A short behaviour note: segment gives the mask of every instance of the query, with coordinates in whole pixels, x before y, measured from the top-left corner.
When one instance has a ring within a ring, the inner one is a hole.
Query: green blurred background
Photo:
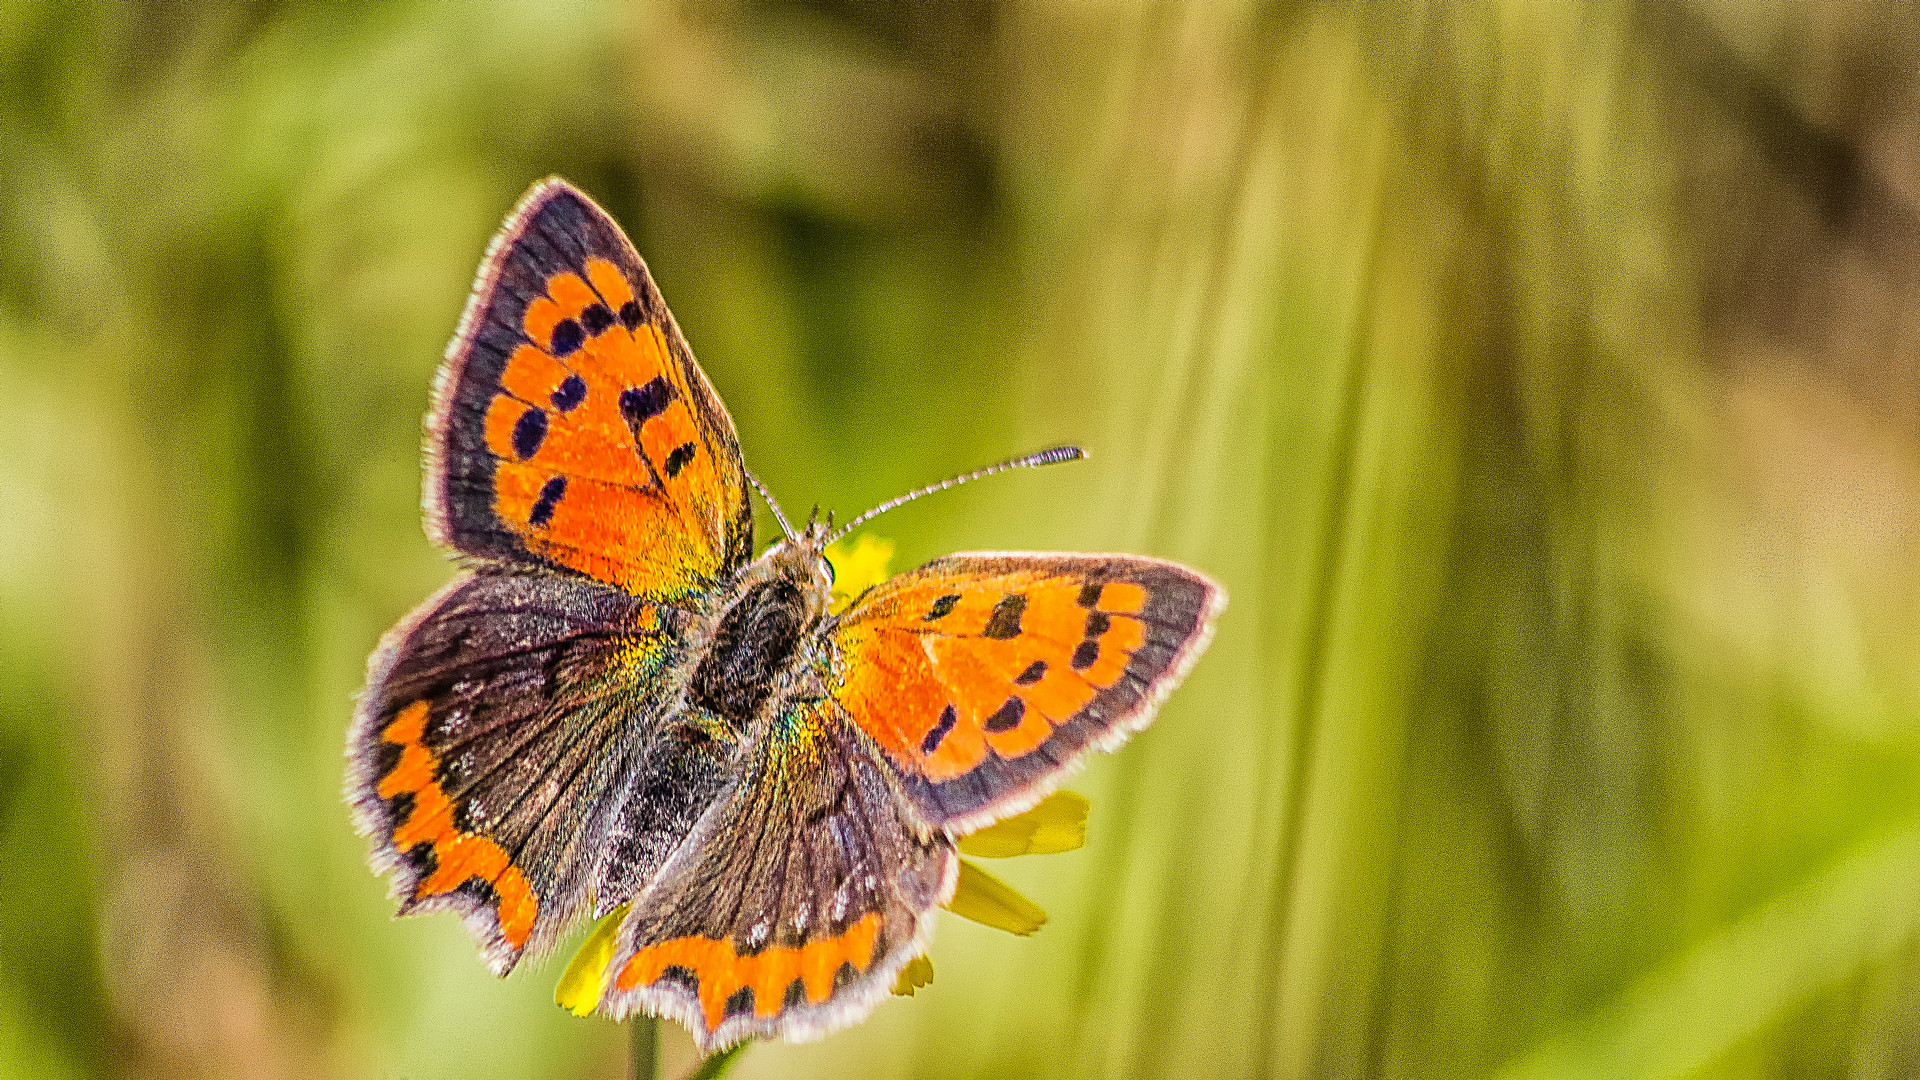
[[[377,636],[453,572],[419,529],[419,422],[485,239],[529,182],[560,172],[625,222],[738,424],[749,461],[792,509],[856,510],[934,478],[1060,440],[1085,444],[1092,461],[983,483],[883,518],[905,566],[953,549],[1038,547],[1151,552],[1205,568],[1233,594],[1212,650],[1154,727],[1074,781],[1094,802],[1085,850],[994,867],[1054,916],[1032,940],[945,917],[933,986],[821,1044],[755,1047],[740,1076],[1898,1077],[1920,1069],[1920,19],[1910,7],[1785,2],[964,4],[234,3],[5,1],[0,35],[0,1077],[621,1077],[624,1031],[551,1005],[557,962],[494,981],[452,917],[396,921],[338,798],[349,704]],[[668,1076],[692,1064],[678,1030],[660,1036]]]

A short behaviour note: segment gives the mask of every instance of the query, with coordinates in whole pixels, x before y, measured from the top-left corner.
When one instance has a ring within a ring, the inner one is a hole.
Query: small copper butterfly
[[[616,1018],[639,1012],[679,1019],[708,1051],[754,1036],[813,1037],[863,1018],[925,946],[958,875],[954,839],[1035,804],[1090,747],[1109,750],[1143,726],[1202,651],[1225,595],[1203,575],[1170,562],[1125,555],[990,553],[953,554],[869,588],[843,610],[831,610],[830,522],[793,529],[768,498],[785,536],[755,558],[748,475],[731,419],[689,351],[641,259],[612,218],[559,178],[534,185],[491,243],[437,381],[426,436],[425,520],[431,537],[458,555],[467,571],[393,628],[373,655],[348,742],[347,796],[404,913],[458,911],[496,974],[549,949],[577,922],[628,905],[598,1009]],[[1080,455],[1065,447],[1007,464],[1028,466]]]

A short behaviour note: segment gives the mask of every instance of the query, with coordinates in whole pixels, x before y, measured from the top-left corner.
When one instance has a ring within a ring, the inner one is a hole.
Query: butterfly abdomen
[[[692,676],[689,697],[693,704],[741,727],[750,723],[774,689],[777,678],[789,662],[811,617],[809,605],[798,586],[783,578],[774,578],[752,587],[725,615],[717,626],[707,652]]]

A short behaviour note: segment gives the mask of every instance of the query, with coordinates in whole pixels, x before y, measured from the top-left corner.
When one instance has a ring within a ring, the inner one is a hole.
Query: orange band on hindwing
[[[687,970],[697,978],[700,1004],[709,1031],[716,1030],[725,1019],[728,1000],[743,987],[753,990],[755,1016],[771,1019],[782,1011],[789,986],[801,980],[808,1003],[821,1004],[832,995],[835,974],[844,963],[863,973],[871,965],[882,916],[870,912],[837,936],[794,947],[773,946],[749,956],[740,956],[730,940],[692,936],[676,938],[640,949],[621,969],[615,984],[622,991],[654,984],[673,966]]]
[[[538,913],[538,901],[525,877],[501,847],[489,838],[461,831],[456,825],[452,805],[437,782],[438,758],[422,743],[430,703],[418,700],[401,710],[382,732],[384,741],[401,747],[401,757],[376,788],[381,799],[392,799],[406,793],[414,797],[408,818],[394,829],[390,843],[403,853],[423,843],[431,845],[435,868],[413,889],[415,899],[451,892],[475,877],[489,883],[498,898],[497,915],[502,936],[516,950],[525,945]]]

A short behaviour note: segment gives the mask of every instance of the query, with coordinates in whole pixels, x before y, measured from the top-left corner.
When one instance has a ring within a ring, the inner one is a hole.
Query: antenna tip
[[[1064,445],[1043,451],[1034,458],[1034,464],[1049,464],[1074,460],[1085,460],[1088,455],[1081,447],[1070,445]]]

